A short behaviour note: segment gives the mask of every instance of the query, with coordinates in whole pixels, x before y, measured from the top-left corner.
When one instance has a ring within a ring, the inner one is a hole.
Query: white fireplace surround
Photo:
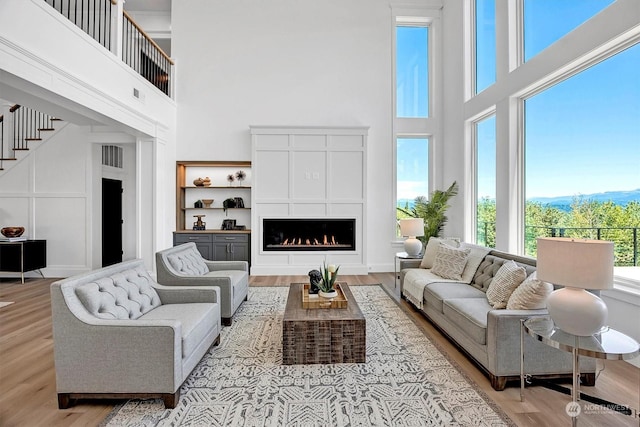
[[[299,275],[320,267],[323,263],[340,265],[340,272],[344,274],[367,274],[366,245],[366,208],[367,158],[366,147],[368,127],[311,127],[289,126],[251,126],[252,144],[252,172],[253,176],[251,234],[251,275]],[[356,251],[264,251],[262,223],[264,218],[355,218]]]

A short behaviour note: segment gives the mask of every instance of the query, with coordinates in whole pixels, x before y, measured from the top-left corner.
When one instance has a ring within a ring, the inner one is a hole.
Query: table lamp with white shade
[[[399,222],[402,237],[407,237],[404,243],[405,252],[409,255],[416,256],[420,254],[422,250],[422,242],[415,237],[424,236],[424,222],[423,218],[409,218],[405,219],[400,219]]]
[[[607,320],[608,310],[603,300],[587,290],[605,290],[613,287],[613,269],[614,263],[613,242],[597,240],[564,238],[537,238],[537,279],[565,287],[553,291],[547,299],[547,306],[550,316],[558,327],[566,332],[580,336],[590,336],[601,330]]]

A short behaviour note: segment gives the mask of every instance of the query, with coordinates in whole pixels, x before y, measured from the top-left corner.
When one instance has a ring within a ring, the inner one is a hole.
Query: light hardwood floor
[[[100,401],[82,401],[68,410],[57,410],[53,356],[49,286],[51,279],[28,279],[26,284],[5,280],[0,282],[0,301],[15,301],[12,305],[0,309],[0,427],[25,426],[96,426],[102,421],[118,402]],[[463,355],[418,312],[405,301],[400,301],[400,306],[465,375],[472,381],[510,417],[518,426],[569,426],[571,421],[565,412],[565,406],[570,400],[569,396],[540,387],[527,388],[525,402],[520,402],[519,387],[514,385],[501,392],[494,391],[481,371]],[[626,416],[594,407],[579,417],[579,426],[640,426],[637,414],[640,406],[640,369],[622,361],[599,361],[599,366],[604,367],[594,387],[584,387],[584,392],[634,408],[636,416]],[[351,276],[343,275],[339,278],[353,285],[383,283],[393,290],[393,273],[375,273],[367,276]],[[305,280],[306,276],[260,276],[249,278],[252,286],[286,285],[292,282]]]

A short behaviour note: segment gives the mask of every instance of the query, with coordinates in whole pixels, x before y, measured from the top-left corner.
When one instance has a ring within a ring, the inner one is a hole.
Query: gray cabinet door
[[[210,234],[198,234],[178,233],[174,233],[174,246],[181,244],[190,242],[194,242],[196,246],[202,257],[208,260],[214,260],[213,256],[212,243],[211,244],[212,239]]]
[[[249,234],[225,234],[215,234],[213,238],[214,240],[214,256],[216,260],[241,261],[245,261],[249,262],[250,257],[249,246]]]

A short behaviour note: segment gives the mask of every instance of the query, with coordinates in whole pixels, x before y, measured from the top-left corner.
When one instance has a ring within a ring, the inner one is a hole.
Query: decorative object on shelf
[[[445,214],[447,209],[450,207],[448,203],[449,199],[458,193],[458,186],[455,180],[447,190],[437,190],[433,191],[428,199],[424,196],[420,196],[415,199],[413,208],[409,209],[397,208],[397,211],[412,218],[422,218],[424,221],[424,237],[418,239],[425,243],[428,241],[430,237],[439,237],[446,222],[447,218]]]
[[[398,220],[402,236],[407,238],[404,243],[404,248],[406,253],[411,256],[418,256],[422,250],[422,242],[415,237],[424,236],[424,222],[423,218],[407,218]]]
[[[227,177],[227,182],[228,180],[230,187],[232,184],[235,180],[235,178],[233,174],[228,174]]]
[[[0,230],[0,233],[7,238],[16,238],[22,236],[25,230],[25,228],[21,226],[13,226],[9,227],[5,227]]]
[[[194,202],[194,208],[202,208],[203,206],[203,202],[200,200],[196,200],[198,201]]]
[[[236,208],[245,208],[244,202],[242,198],[240,197],[235,197],[234,200],[235,200]]]
[[[558,327],[564,331],[579,336],[590,336],[600,331],[607,321],[608,309],[603,300],[586,290],[604,290],[613,288],[614,248],[613,242],[598,240],[563,238],[537,238],[537,278],[542,281],[565,286],[552,292],[547,299],[547,306],[550,316]]]
[[[319,290],[319,286],[322,281],[322,275],[320,271],[318,270],[311,270],[308,274],[310,282],[309,293],[310,294],[318,294]]]
[[[246,177],[246,173],[242,170],[240,170],[236,172],[235,177],[237,179],[239,187],[240,186],[242,186],[242,183]]]
[[[197,218],[197,221],[195,223],[194,221],[193,230],[206,230],[206,223],[202,221],[202,217],[204,217],[207,215],[192,215]]]
[[[214,199],[203,199],[201,200],[204,205],[205,208],[210,208],[212,204],[214,201]]]
[[[224,219],[222,223],[222,225],[221,229],[224,230],[234,230],[236,225],[236,220],[234,219]]]
[[[193,182],[194,185],[197,186],[203,186],[204,184],[204,180],[202,178],[198,177]]]
[[[233,198],[228,198],[223,201],[223,209],[225,213],[226,215],[227,213],[227,209],[236,207],[236,200]]]
[[[327,266],[323,261],[323,266],[320,271],[322,279],[318,286],[319,286],[319,296],[326,298],[335,298],[338,294],[334,286],[335,281],[340,267],[332,264]]]
[[[202,180],[203,182],[203,186],[211,186],[211,180],[208,176],[206,177]]]

